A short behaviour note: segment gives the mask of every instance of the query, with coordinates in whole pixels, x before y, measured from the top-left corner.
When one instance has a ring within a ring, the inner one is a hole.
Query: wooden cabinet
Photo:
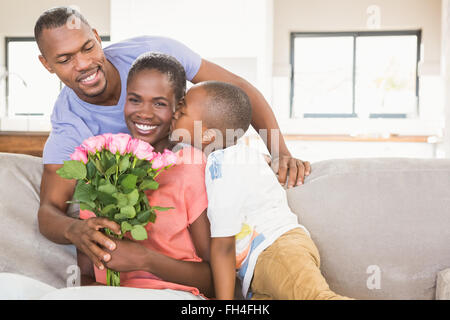
[[[49,135],[49,132],[0,132],[0,152],[14,153],[18,153],[32,155],[41,157],[45,143]]]

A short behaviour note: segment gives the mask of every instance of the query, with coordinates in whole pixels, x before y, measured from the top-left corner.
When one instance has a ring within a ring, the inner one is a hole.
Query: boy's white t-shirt
[[[238,144],[222,150],[213,151],[208,157],[205,172],[205,180],[208,199],[208,208],[207,212],[211,227],[211,237],[223,237],[236,236],[236,257],[238,276],[242,281],[242,296],[247,297],[257,259],[260,253],[269,246],[279,237],[291,229],[301,227],[309,234],[305,227],[298,223],[297,217],[289,208],[285,191],[277,179],[274,173],[260,152],[250,148],[244,144]]]

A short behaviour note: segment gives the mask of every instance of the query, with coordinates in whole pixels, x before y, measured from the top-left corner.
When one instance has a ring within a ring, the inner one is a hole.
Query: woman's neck
[[[154,148],[154,152],[158,152],[163,153],[164,149],[168,149],[171,150],[175,145],[175,143],[171,141],[170,140],[168,136],[167,138],[163,139],[156,143],[152,145]]]

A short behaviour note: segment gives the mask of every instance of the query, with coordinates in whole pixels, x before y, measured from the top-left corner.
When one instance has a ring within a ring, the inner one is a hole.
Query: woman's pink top
[[[201,258],[197,256],[188,228],[207,208],[208,203],[204,180],[205,160],[203,153],[197,149],[189,147],[176,152],[179,160],[176,165],[160,173],[156,179],[159,184],[159,189],[147,191],[147,195],[151,206],[172,207],[176,208],[166,211],[157,211],[157,217],[154,223],[147,223],[148,239],[138,242],[150,249],[179,260],[201,262]],[[188,291],[194,294],[198,295],[200,291],[196,288],[165,281],[148,272],[140,271],[120,272],[121,286],[156,289],[171,289]],[[106,270],[100,270],[95,267],[96,282],[106,284]],[[125,237],[131,238],[128,232]]]

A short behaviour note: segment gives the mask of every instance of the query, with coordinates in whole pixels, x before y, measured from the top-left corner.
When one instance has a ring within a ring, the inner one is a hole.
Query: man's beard
[[[105,77],[105,83],[104,87],[100,90],[101,91],[93,94],[88,94],[83,91],[83,95],[90,98],[94,98],[99,96],[103,94],[106,90],[107,86],[107,81]]]

